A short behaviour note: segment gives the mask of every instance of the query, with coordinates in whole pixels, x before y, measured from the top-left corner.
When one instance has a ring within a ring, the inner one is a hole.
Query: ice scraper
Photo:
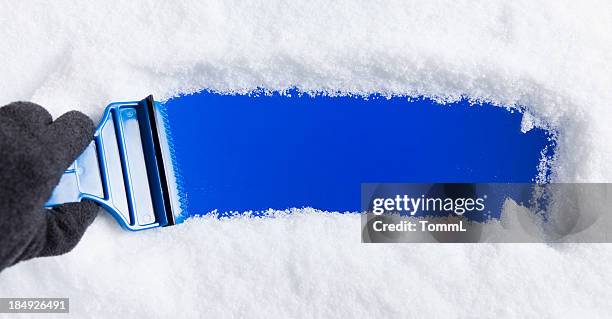
[[[157,103],[151,95],[141,101],[112,103],[106,108],[93,140],[84,152],[65,172],[47,205],[51,206],[88,199],[98,202],[126,229],[139,230],[176,224],[193,215],[203,215],[215,211],[220,215],[249,211],[255,214],[271,209],[309,207],[330,211],[355,212],[360,210],[360,184],[377,182],[530,182],[536,174],[541,152],[549,143],[547,133],[537,129],[524,133],[520,132],[520,114],[487,105],[472,106],[465,100],[445,105],[426,99],[310,95],[297,92],[228,95],[206,91]]]

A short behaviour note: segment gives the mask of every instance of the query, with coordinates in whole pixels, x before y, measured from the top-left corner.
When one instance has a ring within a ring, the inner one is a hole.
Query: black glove
[[[15,102],[0,108],[0,270],[22,261],[36,257],[60,255],[72,250],[97,215],[98,207],[95,203],[87,201],[59,206],[50,210],[44,208],[44,204],[49,198],[63,173],[92,140],[94,125],[86,115],[76,111],[68,112],[54,121],[49,113],[39,105],[27,102]]]

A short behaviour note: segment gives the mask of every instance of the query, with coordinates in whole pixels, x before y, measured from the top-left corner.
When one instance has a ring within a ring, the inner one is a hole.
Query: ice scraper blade
[[[113,103],[108,106],[94,135],[94,139],[81,156],[65,171],[46,206],[50,207],[69,202],[77,202],[83,199],[93,200],[109,211],[124,228],[131,230],[139,230],[175,224],[168,186],[173,184],[168,180],[173,175],[166,173],[165,166],[170,164],[164,156],[162,148],[167,145],[165,130],[159,126],[163,124],[163,120],[156,110],[156,102],[150,96],[140,101]]]

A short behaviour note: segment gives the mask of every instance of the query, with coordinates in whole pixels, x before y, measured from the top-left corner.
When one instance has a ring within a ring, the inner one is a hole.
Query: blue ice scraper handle
[[[101,121],[94,135],[94,139],[77,159],[64,173],[59,183],[45,206],[50,207],[72,202],[78,202],[84,199],[95,201],[108,210],[124,228],[134,231],[175,224],[169,201],[159,140],[159,131],[156,122],[162,121],[155,113],[157,102],[150,96],[141,101],[113,103],[107,106]]]

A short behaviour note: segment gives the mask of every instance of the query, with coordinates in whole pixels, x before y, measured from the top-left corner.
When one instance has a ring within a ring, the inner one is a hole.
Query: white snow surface
[[[80,109],[98,120],[104,106],[112,101],[133,100],[152,94],[160,100],[204,89],[243,93],[254,89],[283,90],[294,87],[304,91],[359,94],[378,92],[388,95],[426,96],[448,102],[463,97],[526,110],[523,131],[538,125],[558,132],[557,157],[553,164],[553,181],[612,182],[612,110],[612,3],[605,1],[230,1],[191,1],[171,2],[106,0],[84,2],[0,1],[0,104],[26,99],[48,107],[55,117],[70,109]],[[304,318],[437,317],[605,317],[612,312],[612,276],[607,273],[612,247],[606,244],[360,244],[360,217],[305,209],[274,218],[192,219],[183,225],[138,233],[123,232],[107,215],[102,213],[76,249],[65,256],[27,261],[0,273],[0,296],[47,296],[71,298],[71,315],[78,318],[123,317],[195,318],[204,317]]]

